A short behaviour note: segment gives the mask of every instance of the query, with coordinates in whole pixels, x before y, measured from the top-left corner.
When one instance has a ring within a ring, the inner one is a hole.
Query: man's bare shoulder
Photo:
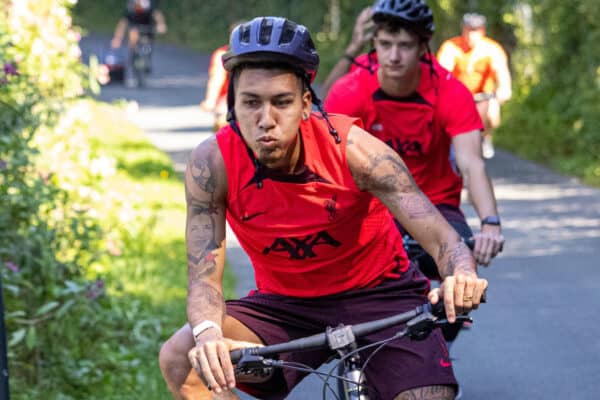
[[[190,155],[190,160],[199,159],[197,158],[205,159],[210,158],[216,154],[220,155],[220,151],[217,139],[215,135],[211,135],[211,136],[207,138],[198,144],[192,151]]]

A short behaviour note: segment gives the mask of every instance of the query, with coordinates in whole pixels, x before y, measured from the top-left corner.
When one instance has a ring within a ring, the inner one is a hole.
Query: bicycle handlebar
[[[328,345],[328,333],[324,332],[318,334],[278,344],[260,347],[237,349],[230,352],[231,361],[235,364],[241,359],[242,355],[246,354],[256,356],[270,356],[286,352],[291,352],[304,351],[322,348]],[[361,337],[373,332],[384,329],[399,323],[404,323],[420,315],[428,313],[432,314],[437,320],[445,320],[445,312],[443,304],[444,303],[440,302],[435,305],[428,303],[417,307],[413,310],[382,319],[347,326],[355,337]]]

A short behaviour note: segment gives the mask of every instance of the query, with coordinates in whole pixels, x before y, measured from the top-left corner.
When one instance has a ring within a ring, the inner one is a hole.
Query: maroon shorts
[[[346,292],[319,298],[297,298],[256,292],[242,299],[227,301],[227,314],[240,321],[260,337],[265,344],[274,344],[322,332],[329,326],[334,327],[340,324],[355,324],[385,317],[411,310],[427,301],[426,296],[429,286],[427,279],[412,265],[399,279],[385,281],[377,287]],[[425,341],[415,341],[405,338],[392,341],[378,352],[368,363],[365,372],[374,399],[391,400],[399,393],[412,388],[435,385],[456,385],[455,379],[445,342],[439,329],[435,329]],[[293,387],[299,383],[307,373],[284,369],[267,382],[259,385],[239,384],[240,389],[261,399],[283,399]],[[280,354],[281,360],[303,363],[316,369],[332,355],[328,350]],[[395,326],[359,339],[359,345],[373,343],[392,336],[403,327]],[[364,362],[373,350],[366,350],[361,355]]]

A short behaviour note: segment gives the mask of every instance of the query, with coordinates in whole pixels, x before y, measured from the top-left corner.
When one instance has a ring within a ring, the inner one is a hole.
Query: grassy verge
[[[106,384],[97,390],[98,398],[117,399],[166,399],[168,395],[158,367],[157,357],[160,344],[186,321],[185,304],[187,278],[184,236],[185,208],[183,183],[174,172],[169,158],[150,143],[139,129],[127,122],[121,109],[103,104],[97,104],[93,109],[91,138],[92,144],[117,161],[117,171],[108,181],[107,192],[127,192],[128,197],[137,197],[146,209],[141,213],[148,223],[143,225],[131,224],[134,228],[125,235],[123,241],[115,251],[119,256],[101,272],[106,276],[108,292],[114,299],[114,312],[120,312],[119,304],[128,305],[122,308],[132,314],[127,317],[137,321],[131,334],[140,345],[138,354],[130,349],[114,349],[115,353],[128,351],[133,362],[130,367],[137,369],[136,379],[125,384],[116,376],[107,375]],[[232,274],[227,273],[225,280],[226,297],[233,295],[234,281]],[[127,226],[128,215],[124,211],[121,221]],[[150,338],[160,338],[154,343],[143,343]]]

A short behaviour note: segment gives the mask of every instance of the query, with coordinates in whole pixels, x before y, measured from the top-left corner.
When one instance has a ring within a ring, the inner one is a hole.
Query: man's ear
[[[420,47],[419,55],[420,57],[424,57],[427,51],[427,47],[426,42],[421,42]]]
[[[312,109],[312,95],[310,91],[311,90],[305,90],[302,97],[303,107],[303,113],[305,113],[309,116]]]

